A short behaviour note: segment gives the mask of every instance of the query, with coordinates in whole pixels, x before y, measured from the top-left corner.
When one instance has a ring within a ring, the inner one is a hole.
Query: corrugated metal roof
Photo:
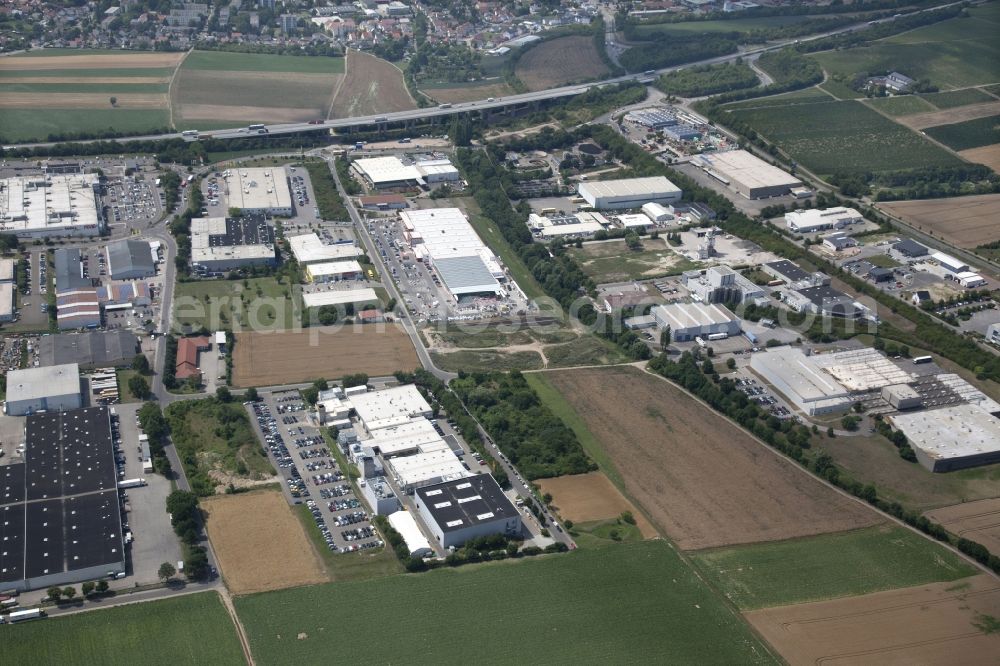
[[[499,283],[479,256],[462,256],[460,257],[450,257],[437,260],[434,265],[448,289],[456,296],[464,294],[478,293],[490,291],[495,293],[501,290]]]

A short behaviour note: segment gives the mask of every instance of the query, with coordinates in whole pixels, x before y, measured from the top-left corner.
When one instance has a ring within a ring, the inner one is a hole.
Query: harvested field
[[[895,121],[910,128],[920,130],[941,125],[957,123],[996,115],[1000,113],[1000,101],[994,101],[927,113],[919,113],[899,118]]]
[[[1000,214],[1000,193],[951,198],[907,201],[879,204],[880,207],[924,231],[931,231],[936,235],[959,247],[972,248],[984,243],[1000,239],[1000,229],[995,222]]]
[[[166,94],[144,94],[124,93],[116,94],[117,102],[115,107],[111,107],[108,95],[100,93],[6,93],[0,93],[0,108],[17,109],[33,109],[48,106],[58,108],[83,108],[110,109],[114,108],[151,109],[160,109],[166,107],[167,99]]]
[[[475,86],[463,86],[447,88],[440,88],[420,89],[437,102],[458,103],[483,100],[491,97],[498,98],[515,93],[513,89],[504,82]]]
[[[408,92],[401,71],[389,62],[372,55],[356,51],[349,51],[346,57],[346,74],[335,95],[328,114],[329,118],[349,117],[416,109],[416,104]]]
[[[200,120],[217,121],[262,122],[266,121],[274,123],[299,122],[313,118],[313,114],[304,111],[300,108],[210,105],[204,104],[193,104],[183,106],[183,118],[177,122],[196,123]]]
[[[1000,653],[1000,632],[987,633],[982,627],[989,627],[1000,614],[1000,585],[992,576],[980,575],[955,583],[938,583],[838,600],[786,606],[746,613],[746,617],[762,636],[791,664],[851,664],[908,665],[995,664]]]
[[[129,54],[111,55],[55,55],[48,57],[8,57],[0,58],[0,71],[80,69],[113,69],[171,67],[176,66],[185,56],[184,52],[167,53],[145,52],[134,52]]]
[[[643,507],[653,522],[683,549],[699,549],[725,545],[775,540],[846,530],[881,523],[877,513],[829,489],[669,383],[634,367],[615,367],[546,372],[539,375],[573,405],[576,413],[601,444],[624,482],[625,492]]]
[[[329,581],[322,563],[298,519],[293,513],[281,492],[277,490],[263,490],[233,495],[217,496],[203,500],[201,505],[207,515],[206,526],[227,588],[234,594],[245,594],[320,583]]]
[[[959,155],[971,162],[982,164],[994,170],[995,172],[1000,173],[1000,144],[993,145],[960,151]]]
[[[599,78],[609,74],[609,70],[595,49],[593,40],[590,36],[573,35],[548,40],[530,49],[519,59],[515,71],[516,77],[524,83],[530,91],[542,90],[572,83]]]
[[[592,472],[587,474],[571,475],[553,478],[540,479],[535,482],[543,493],[550,493],[553,497],[552,504],[562,518],[578,523],[616,518],[624,512],[631,512],[636,519],[636,524],[645,539],[657,536],[656,530],[641,513],[639,513],[602,472]]]
[[[39,84],[123,84],[127,85],[136,84],[164,84],[169,83],[171,76],[138,76],[134,77],[120,76],[85,76],[75,77],[53,76],[16,76],[0,78],[0,84],[5,86],[12,85]]]
[[[373,377],[389,375],[398,370],[410,370],[418,366],[418,359],[409,338],[402,328],[394,325],[307,328],[301,331],[263,332],[241,332],[236,334],[237,341],[234,353],[233,382],[238,387],[275,385],[300,382],[323,378],[332,380],[348,374],[364,372]]]
[[[960,504],[931,511],[925,514],[928,518],[940,523],[949,531],[961,537],[978,542],[990,550],[992,554],[1000,555],[1000,498],[996,498]]]

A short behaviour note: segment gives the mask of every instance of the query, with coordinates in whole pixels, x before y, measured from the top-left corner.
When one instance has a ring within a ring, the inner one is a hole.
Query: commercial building
[[[16,278],[15,271],[16,273],[16,261],[13,259],[0,259],[0,283],[13,283]]]
[[[981,406],[973,404],[961,404],[932,410],[893,414],[887,417],[891,424],[905,435],[919,462],[932,472],[943,472],[1000,462],[1000,420]]]
[[[371,439],[363,440],[361,444],[370,448],[385,459],[419,453],[430,453],[436,451],[450,450],[450,448],[427,418],[417,417],[406,422],[374,430]]]
[[[20,416],[42,411],[62,411],[80,408],[82,404],[82,394],[79,367],[75,362],[52,366],[44,366],[8,371],[7,376],[7,386],[5,406],[5,414],[13,416]]]
[[[363,277],[363,270],[360,264],[355,260],[347,260],[343,261],[327,262],[310,264],[306,266],[306,278],[311,282],[322,283],[358,279]]]
[[[15,289],[13,283],[0,283],[0,322],[9,322],[14,320],[15,316]]]
[[[783,294],[785,302],[794,309],[800,312],[813,312],[827,316],[848,319],[857,319],[865,316],[869,311],[851,297],[833,288],[827,284],[818,285],[800,288]]]
[[[639,208],[650,202],[665,204],[676,202],[681,199],[682,191],[664,176],[602,181],[581,182],[578,186],[578,192],[592,208],[603,210]]]
[[[307,308],[315,308],[325,306],[337,306],[351,304],[380,304],[377,293],[372,288],[361,288],[307,293],[303,293],[303,305]]]
[[[110,277],[115,280],[132,280],[148,278],[155,275],[155,264],[152,258],[148,241],[130,240],[122,240],[109,242],[106,248],[107,265]]]
[[[124,283],[110,284],[96,289],[98,300],[105,311],[117,309],[126,309],[132,307],[140,307],[149,305],[153,299],[148,282],[133,281]]]
[[[382,476],[373,476],[359,479],[360,492],[375,515],[390,515],[400,509],[400,502],[388,481]]]
[[[864,218],[858,211],[852,208],[840,207],[835,207],[824,209],[814,209],[793,211],[786,213],[785,218],[788,229],[795,233],[810,233],[832,229],[841,229],[851,225],[863,222]]]
[[[904,239],[892,245],[892,250],[908,258],[913,258],[925,256],[929,253],[928,248],[910,239]]]
[[[0,588],[22,591],[98,579],[125,572],[125,553],[109,412],[104,406],[63,412],[28,415],[25,426],[25,459],[23,463],[0,465]]]
[[[384,461],[386,470],[405,493],[412,493],[415,489],[429,485],[439,484],[447,481],[466,478],[469,473],[452,451],[448,449],[391,458]]]
[[[691,292],[693,297],[704,303],[753,303],[768,298],[764,288],[755,284],[729,267],[723,266],[716,266],[708,269],[704,274],[700,271],[690,271],[683,274],[682,279],[686,288]]]
[[[289,246],[297,262],[303,265],[333,261],[355,259],[363,254],[363,250],[353,242],[329,244],[324,243],[315,232],[286,238]]]
[[[362,393],[350,396],[350,401],[366,431],[370,434],[379,429],[404,424],[418,417],[429,417],[432,413],[431,407],[415,385],[407,384],[382,390]]]
[[[99,178],[97,174],[67,174],[63,175],[38,175],[13,177],[0,180],[0,233],[13,234],[22,239],[42,238],[56,236],[92,236],[102,233],[104,224],[98,199]]]
[[[52,335],[42,337],[37,344],[40,365],[45,366],[62,365],[72,363],[77,364],[80,369],[87,370],[99,368],[128,366],[140,351],[139,340],[132,332],[121,330]]]
[[[203,336],[197,337],[183,337],[178,341],[175,365],[175,376],[177,380],[200,379],[201,373],[198,362],[200,352],[209,350],[211,346],[210,338]]]
[[[954,278],[963,288],[972,289],[988,285],[988,281],[978,274],[970,271],[963,271],[955,274]]]
[[[420,173],[424,182],[428,184],[443,182],[454,182],[460,180],[460,174],[457,168],[453,166],[449,159],[435,159],[417,160],[416,167]]]
[[[766,263],[761,267],[766,273],[779,280],[783,280],[787,283],[792,284],[810,279],[810,274],[789,260],[780,260]]]
[[[810,417],[849,409],[853,402],[849,391],[821,368],[816,362],[816,356],[807,356],[800,348],[786,347],[779,347],[751,355],[751,369],[772,386],[796,407]]]
[[[834,252],[839,252],[845,249],[858,246],[858,241],[852,237],[848,236],[843,232],[835,232],[822,238],[822,243],[824,247]]]
[[[660,130],[667,127],[675,126],[680,122],[675,114],[663,108],[650,108],[631,111],[626,115],[626,121],[655,130]]]
[[[92,286],[91,279],[83,277],[82,266],[82,252],[78,249],[59,248],[54,251],[54,266],[55,284],[57,293],[74,290],[79,288]]]
[[[881,393],[882,398],[891,406],[898,410],[914,409],[923,406],[923,399],[920,393],[912,387],[906,384],[899,384],[883,387]]]
[[[952,273],[962,273],[970,270],[969,265],[962,261],[952,256],[938,251],[930,253],[930,258],[937,262],[944,269]]]
[[[98,290],[92,287],[83,287],[62,291],[57,291],[56,301],[57,307],[57,327],[61,330],[67,330],[98,327],[102,324],[101,308]]]
[[[604,216],[598,213],[583,212],[568,215],[556,216],[543,216],[533,213],[529,214],[527,224],[534,234],[546,240],[550,240],[554,238],[566,238],[570,237],[591,238],[598,232],[607,229],[610,223]]]
[[[674,125],[665,127],[661,130],[666,137],[675,141],[693,141],[701,138],[704,133],[702,129],[693,125],[685,123],[679,123]]]
[[[377,190],[399,188],[406,188],[438,182],[451,182],[459,180],[460,174],[447,158],[435,158],[418,160],[413,163],[406,163],[395,155],[375,158],[363,158],[355,160],[351,164],[352,170],[364,179],[368,186]]]
[[[743,196],[749,199],[758,199],[786,195],[793,189],[802,185],[801,180],[743,150],[736,150],[699,155],[691,161],[702,168],[707,174],[734,189]]]
[[[498,258],[481,240],[460,209],[454,208],[441,208],[407,211],[400,212],[400,217],[404,227],[404,237],[411,246],[417,260],[423,262],[438,274],[443,284],[456,301],[485,296],[499,296],[504,292],[499,280],[506,280],[506,274]]]
[[[729,336],[738,335],[740,330],[740,320],[722,305],[698,303],[670,303],[654,307],[651,312],[660,329],[670,326],[672,340],[678,342],[690,341],[697,337],[705,338],[710,335],[723,333]]]
[[[360,205],[367,210],[400,210],[408,207],[407,199],[403,196],[398,194],[380,194],[382,195],[364,196],[359,198]]]
[[[286,173],[284,168],[268,167],[266,168],[239,168],[224,172],[227,198],[229,208],[239,209],[245,214],[274,215],[291,216],[293,212],[292,200]]]
[[[662,225],[674,219],[673,213],[663,206],[654,202],[650,202],[641,207],[642,212],[656,225]]]
[[[431,556],[434,552],[426,538],[421,531],[415,520],[410,512],[403,510],[388,514],[388,521],[391,527],[402,537],[411,557],[422,558]]]
[[[470,477],[419,488],[414,492],[414,501],[418,512],[439,546],[445,548],[457,547],[474,538],[499,534],[515,537],[521,534],[521,519],[518,511],[489,474],[479,474]]]
[[[654,225],[645,214],[621,214],[617,216],[618,226],[625,229],[637,229],[641,230]]]
[[[272,265],[276,263],[274,228],[261,216],[248,216],[239,218],[196,218],[191,221],[191,263],[196,269],[200,267],[211,272],[231,270],[256,265]]]

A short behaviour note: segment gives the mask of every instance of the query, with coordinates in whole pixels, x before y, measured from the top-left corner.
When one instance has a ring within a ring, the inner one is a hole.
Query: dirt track
[[[799,604],[749,612],[744,615],[769,643],[791,664],[819,664],[828,665],[869,664],[883,666],[919,664],[924,665],[996,665],[1000,652],[1000,633],[985,634],[973,623],[982,622],[982,614],[1000,618],[1000,584],[992,576],[981,575],[955,582],[939,583],[824,602]]]
[[[925,231],[932,230],[934,234],[961,247],[972,248],[980,244],[1000,239],[1000,230],[996,221],[1000,213],[1000,194],[986,194],[953,198],[906,201],[879,204],[880,207]]]
[[[838,494],[770,452],[740,430],[666,382],[630,366],[545,372],[545,379],[563,394],[606,450],[624,480],[627,493],[647,511],[654,523],[684,550],[782,539],[851,529],[882,523],[880,515]]]
[[[174,67],[185,56],[185,52],[168,53],[137,52],[121,55],[70,55],[45,57],[37,56],[0,58],[0,71],[33,70],[86,69],[156,68],[161,67]]]
[[[637,512],[631,504],[601,471],[584,474],[542,479],[535,481],[543,493],[550,493],[553,497],[553,505],[562,518],[571,520],[576,523],[613,519],[627,511],[632,513],[644,538],[652,538],[658,535],[656,530],[641,513]]]
[[[989,549],[992,554],[1000,556],[1000,498],[995,498],[955,505],[934,510],[927,513],[927,517],[939,523],[949,531],[957,535],[980,543]]]
[[[17,109],[58,108],[113,108],[110,103],[108,94],[98,93],[0,93],[0,108]],[[116,108],[148,109],[167,108],[168,100],[165,93],[116,93]]]

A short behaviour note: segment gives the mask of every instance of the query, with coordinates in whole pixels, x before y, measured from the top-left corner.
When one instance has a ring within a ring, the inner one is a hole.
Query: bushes
[[[756,87],[759,81],[755,72],[748,66],[742,63],[699,66],[673,72],[660,76],[655,84],[656,88],[667,94],[688,97],[702,96]]]
[[[158,473],[165,476],[169,475],[171,468],[169,460],[166,456],[164,449],[169,431],[169,426],[159,406],[155,403],[147,402],[139,410],[137,414],[142,429],[149,439],[150,454],[154,469]]]
[[[323,219],[330,221],[348,221],[350,217],[346,207],[336,187],[329,165],[325,162],[310,161],[300,165],[308,171],[316,200],[316,204]]]
[[[688,37],[672,36],[667,40],[660,40],[631,47],[623,53],[619,59],[622,66],[629,72],[639,72],[692,62],[735,53],[739,49],[736,41],[732,40],[730,35],[712,34],[708,35],[695,35]]]

